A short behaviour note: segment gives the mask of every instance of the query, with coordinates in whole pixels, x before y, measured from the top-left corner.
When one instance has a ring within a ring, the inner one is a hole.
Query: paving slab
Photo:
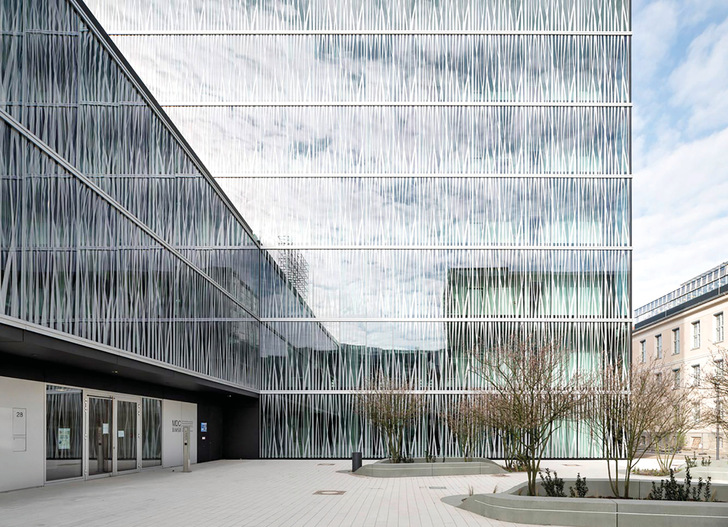
[[[502,491],[526,479],[524,474],[443,476],[377,479],[349,474],[351,462],[347,460],[227,460],[194,465],[191,473],[161,469],[97,480],[50,484],[44,487],[0,493],[0,524],[4,527],[52,526],[56,527],[87,526],[127,527],[136,526],[332,526],[471,526],[512,527],[518,525],[489,519],[444,503],[442,497],[468,494],[471,488],[474,493],[492,493],[495,487]],[[559,475],[602,474],[604,462],[570,461],[568,466],[558,462],[545,462],[544,466],[559,470]]]

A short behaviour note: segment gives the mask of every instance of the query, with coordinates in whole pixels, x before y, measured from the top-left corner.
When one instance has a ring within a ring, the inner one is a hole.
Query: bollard
[[[183,472],[190,472],[190,426],[187,425],[183,427]]]
[[[362,465],[362,453],[360,452],[353,452],[352,455],[352,472],[356,472]]]

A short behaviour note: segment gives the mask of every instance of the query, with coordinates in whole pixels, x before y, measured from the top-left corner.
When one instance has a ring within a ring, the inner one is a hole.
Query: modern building
[[[481,387],[464,357],[473,345],[527,330],[555,339],[573,351],[575,367],[592,370],[607,352],[627,360],[630,346],[631,183],[630,6],[623,0],[396,2],[322,0],[276,4],[229,1],[199,5],[189,0],[108,2],[101,0],[19,0],[2,4],[0,276],[0,406],[13,431],[0,451],[2,489],[180,461],[181,428],[190,423],[198,461],[220,457],[347,457],[356,449],[368,457],[383,456],[385,446],[355,409],[356,395],[376,372],[405,376],[427,392],[428,410],[410,437],[411,454],[452,455],[458,450],[442,415],[462,397]],[[601,451],[577,426],[562,429],[546,455],[557,457],[594,457]],[[483,455],[499,456],[498,440],[488,436],[479,447]],[[25,410],[25,421],[12,420],[13,410]]]
[[[684,283],[677,289],[635,310],[635,326],[632,337],[632,362],[636,365],[655,362],[670,371],[676,385],[707,388],[704,384],[705,374],[711,371],[716,350],[725,347],[725,317],[728,312],[728,261]],[[695,453],[712,454],[716,452],[716,429],[706,422],[705,416],[710,407],[714,407],[709,389],[697,389],[693,406],[694,428],[687,433],[685,449]]]
[[[631,155],[630,146],[630,2],[622,0],[415,1],[301,0],[272,4],[228,0],[200,6],[188,0],[132,0],[124,3],[89,0],[93,11],[270,252],[296,251],[307,264],[307,301],[314,317],[279,310],[260,313],[265,326],[306,339],[304,349],[261,358],[261,455],[265,457],[343,457],[360,448],[366,456],[383,455],[383,446],[354,412],[355,393],[379,369],[411,377],[429,391],[433,418],[425,418],[412,436],[412,452],[453,454],[458,450],[440,416],[463,394],[479,386],[462,354],[485,336],[499,337],[524,328],[552,336],[574,350],[581,368],[593,368],[605,350],[627,358],[630,344]],[[572,431],[559,439],[550,455],[596,455],[587,439]],[[308,335],[321,323],[333,338],[320,349]],[[486,441],[483,453],[498,455]]]
[[[308,317],[311,312],[272,258],[260,245],[238,212],[82,2],[60,0],[3,2],[0,17],[2,67],[0,77],[0,462],[0,491],[69,478],[87,478],[155,466],[181,465],[184,427],[191,427],[191,461],[259,456],[259,395],[261,383],[261,339],[269,356],[292,344],[273,328],[263,331],[259,314],[281,307]],[[313,324],[309,338],[330,339],[322,327]]]

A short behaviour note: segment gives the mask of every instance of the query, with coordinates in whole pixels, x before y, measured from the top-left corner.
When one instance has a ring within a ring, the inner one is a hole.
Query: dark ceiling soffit
[[[135,380],[169,386],[181,389],[243,395],[249,397],[258,398],[259,394],[251,390],[216,382],[210,379],[170,369],[122,355],[118,355],[96,348],[91,345],[87,346],[29,330],[0,323],[0,350],[13,354],[33,359],[44,360],[108,374],[115,372],[120,376]]]

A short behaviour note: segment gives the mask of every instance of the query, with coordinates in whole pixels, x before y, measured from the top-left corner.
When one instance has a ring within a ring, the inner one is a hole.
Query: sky
[[[634,107],[633,134],[633,307],[637,308],[679,287],[682,283],[728,259],[728,0],[633,0],[633,82],[632,91]]]

